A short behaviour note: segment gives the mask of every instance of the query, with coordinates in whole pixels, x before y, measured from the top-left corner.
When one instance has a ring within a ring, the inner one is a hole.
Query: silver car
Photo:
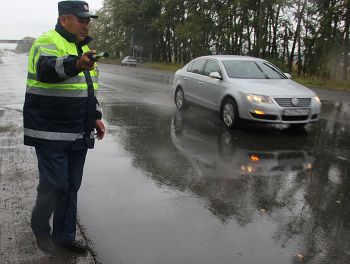
[[[321,109],[321,103],[319,97],[311,90],[291,80],[291,76],[283,72],[268,61],[254,57],[227,55],[213,55],[200,57],[193,60],[175,73],[173,84],[175,104],[179,110],[184,110],[190,105],[199,106],[219,112],[222,119],[225,125],[230,128],[235,127],[240,119],[270,123],[279,123],[288,124],[294,127],[302,127],[308,123],[318,121]]]
[[[137,63],[137,62],[136,58],[135,58],[131,56],[126,56],[121,62],[121,66],[133,66],[135,67]]]

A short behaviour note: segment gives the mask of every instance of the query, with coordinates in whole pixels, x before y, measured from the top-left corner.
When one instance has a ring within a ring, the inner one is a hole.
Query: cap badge
[[[89,11],[89,9],[88,5],[84,5],[84,9],[87,11]]]

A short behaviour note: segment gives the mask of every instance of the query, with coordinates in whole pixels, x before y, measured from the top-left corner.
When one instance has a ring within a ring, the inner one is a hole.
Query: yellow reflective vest
[[[67,150],[86,148],[93,148],[94,144],[94,130],[95,120],[101,118],[101,114],[96,97],[98,86],[98,74],[97,70],[85,71],[80,72],[75,67],[77,58],[90,49],[86,44],[90,41],[89,37],[82,43],[76,44],[74,36],[65,30],[62,26],[58,25],[55,30],[48,31],[38,38],[34,43],[29,54],[28,65],[28,71],[25,101],[23,110],[24,130],[24,141],[25,145]]]

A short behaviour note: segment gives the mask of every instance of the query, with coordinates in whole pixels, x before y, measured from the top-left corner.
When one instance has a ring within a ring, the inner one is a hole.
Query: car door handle
[[[204,83],[205,82],[199,81],[198,80],[198,84],[203,85]]]
[[[187,81],[189,79],[187,77],[183,77],[185,78],[183,79]]]

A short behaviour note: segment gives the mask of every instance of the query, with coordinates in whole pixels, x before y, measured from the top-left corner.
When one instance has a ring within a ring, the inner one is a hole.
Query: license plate
[[[310,113],[310,109],[288,109],[284,110],[284,115],[287,116],[304,116],[309,114]]]

